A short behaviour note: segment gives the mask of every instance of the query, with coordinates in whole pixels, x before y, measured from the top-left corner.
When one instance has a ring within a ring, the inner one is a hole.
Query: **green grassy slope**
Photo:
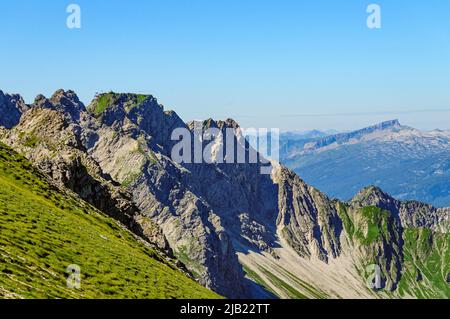
[[[46,182],[44,176],[32,168],[31,163],[0,143],[0,298],[215,298],[219,296],[194,282],[169,265],[154,251],[147,247],[113,220],[71,194],[61,192]],[[66,267],[74,263],[81,267],[81,289],[68,289]]]
[[[406,271],[403,274],[402,279],[399,284],[400,294],[408,293],[423,298],[441,298],[446,299],[450,298],[450,283],[447,282],[447,277],[450,272],[450,234],[432,233],[429,229],[415,228],[405,230],[405,248],[404,252],[405,266]]]

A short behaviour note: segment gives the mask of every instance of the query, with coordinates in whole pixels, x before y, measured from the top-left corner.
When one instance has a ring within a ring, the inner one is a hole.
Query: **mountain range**
[[[431,131],[422,131],[406,126],[401,125],[398,120],[392,120],[359,130],[351,132],[322,136],[299,138],[284,135],[280,135],[280,161],[300,175],[308,183],[320,189],[330,196],[345,200],[349,200],[363,187],[370,185],[378,186],[399,200],[417,200],[429,203],[439,207],[450,206],[450,131],[437,130]]]
[[[374,186],[362,188],[349,202],[332,199],[303,181],[296,173],[277,162],[271,161],[271,175],[260,174],[263,163],[227,163],[179,163],[172,160],[171,152],[175,143],[170,137],[175,128],[187,129],[195,139],[193,123],[185,123],[174,111],[166,110],[153,96],[112,92],[100,94],[86,107],[73,91],[58,90],[49,99],[40,94],[31,105],[26,105],[20,96],[0,93],[0,136],[4,163],[0,179],[20,193],[2,191],[2,254],[1,265],[8,271],[0,279],[0,296],[19,297],[35,296],[44,291],[46,296],[55,297],[67,295],[50,286],[42,286],[42,275],[20,272],[12,265],[25,258],[32,268],[38,263],[58,274],[64,271],[63,265],[74,263],[91,270],[82,279],[82,291],[107,285],[111,296],[124,296],[123,286],[100,271],[93,271],[92,258],[99,264],[113,262],[116,268],[108,270],[111,278],[119,276],[120,268],[137,267],[134,258],[140,259],[139,267],[147,265],[158,290],[173,296],[173,282],[167,284],[170,274],[159,269],[166,267],[182,278],[178,280],[181,296],[194,296],[195,284],[191,278],[221,296],[235,298],[450,298],[450,210],[414,201],[401,202]],[[89,228],[84,220],[93,218],[93,211],[101,219],[106,238],[127,234],[128,246],[142,251],[142,245],[149,245],[155,254],[129,258],[98,242],[95,229]],[[234,129],[236,146],[248,153],[252,148],[242,136],[238,123],[230,119],[223,121],[208,119],[201,123],[203,128]],[[46,203],[37,193],[53,203],[43,210],[43,221],[36,221],[36,210],[22,205],[25,199],[17,196],[31,187],[37,203]],[[22,244],[23,237],[12,235],[37,223],[39,227],[33,230],[32,249],[41,251],[37,256]],[[45,223],[67,215],[72,219],[63,225],[74,237],[60,239],[60,232]],[[380,269],[380,286],[372,288],[373,267]],[[71,249],[93,238],[88,250]],[[48,250],[48,236],[57,239],[57,248]],[[21,172],[33,175],[20,185],[17,178]],[[134,288],[146,293],[145,282],[140,286],[128,276]],[[223,138],[213,137],[213,144],[226,145]],[[9,167],[21,167],[14,175]],[[54,278],[62,284],[63,279],[60,274]],[[204,298],[218,295],[204,292]],[[45,193],[49,187],[55,195]],[[117,222],[121,230],[108,220]],[[18,247],[25,247],[18,256]],[[70,194],[70,200],[62,194]],[[80,297],[91,297],[92,293]]]
[[[298,141],[313,139],[317,138],[321,138],[339,133],[338,131],[334,130],[309,130],[307,131],[285,131],[280,133],[279,135],[281,140],[284,141],[291,141],[300,140]]]

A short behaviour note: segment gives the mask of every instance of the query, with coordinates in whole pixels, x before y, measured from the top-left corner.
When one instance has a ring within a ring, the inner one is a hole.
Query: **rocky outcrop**
[[[400,220],[402,227],[407,228],[427,228],[435,230],[441,229],[444,231],[443,226],[448,225],[449,215],[449,209],[441,208],[442,209],[437,209],[431,205],[415,201],[400,201],[395,199],[384,192],[380,188],[373,186],[369,186],[358,193],[351,201],[353,205],[357,205],[361,207],[368,206],[374,206],[390,212]],[[447,233],[450,229],[450,228],[446,228]]]
[[[294,173],[283,167],[279,166],[277,171],[274,175],[274,180],[279,184],[279,212],[277,223],[281,229],[284,237],[300,256],[305,257],[317,256],[322,261],[327,262],[329,258],[335,258],[339,255],[341,250],[339,238],[342,231],[342,222],[339,217],[336,209],[332,202],[322,194],[313,188],[307,185]]]
[[[23,99],[20,95],[14,94],[13,95],[5,94],[0,90],[0,126],[10,129],[19,123],[21,115],[25,112],[28,108]]]
[[[221,211],[232,207],[236,209],[236,203],[242,200],[235,191],[232,183],[228,183],[228,193],[235,193],[226,206],[223,199],[227,197],[227,190],[220,186],[226,184],[226,175],[213,166],[201,167],[187,164],[183,166],[173,162],[168,156],[171,152],[171,133],[174,128],[188,128],[174,112],[165,112],[153,97],[140,97],[128,94],[105,95],[113,103],[102,107],[102,113],[94,113],[105,96],[99,96],[88,108],[98,120],[96,131],[99,137],[94,145],[88,149],[88,153],[100,164],[103,170],[128,189],[133,195],[134,200],[144,215],[157,223],[161,227],[176,255],[197,277],[201,283],[223,295],[231,297],[242,297],[250,295],[244,283],[244,272],[239,264],[233,244],[233,238],[227,230],[225,223],[236,224],[235,231],[236,235],[240,233],[239,211],[230,212],[228,217]],[[213,180],[217,178],[217,185],[204,183],[206,179]],[[236,202],[231,201],[237,197]]]
[[[38,95],[35,100],[34,105],[35,107],[46,108],[54,110],[63,115],[68,122],[74,123],[79,121],[80,119],[81,112],[85,111],[85,106],[79,99],[75,92],[71,90],[65,91],[61,89],[54,93],[50,99],[45,98],[43,95]]]

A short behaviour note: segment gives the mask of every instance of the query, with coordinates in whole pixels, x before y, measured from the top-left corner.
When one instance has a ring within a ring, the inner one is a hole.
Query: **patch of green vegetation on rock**
[[[150,95],[138,94],[136,96],[137,104],[139,105],[146,101],[146,100],[149,96]]]
[[[27,135],[23,136],[24,141],[23,144],[25,147],[36,148],[38,144],[40,141],[38,137],[33,134],[29,133],[31,134],[25,134]]]
[[[338,213],[342,221],[345,230],[348,235],[351,242],[353,242],[353,236],[355,231],[355,227],[347,211],[347,208],[343,203],[339,202],[338,205]]]
[[[168,263],[156,252],[142,243],[115,221],[69,192],[61,191],[47,182],[45,176],[33,168],[27,160],[0,143],[0,298],[218,298],[219,296],[194,282]],[[81,269],[81,289],[71,289],[67,287],[67,267],[73,264],[79,265]]]
[[[313,297],[319,299],[327,299],[328,295],[324,292],[320,291],[311,285],[306,282],[302,280],[297,276],[286,270],[280,267],[277,267],[279,271],[280,271],[293,281],[303,288],[306,291]]]
[[[187,266],[190,271],[191,271],[195,278],[200,278],[200,274],[205,270],[203,265],[198,262],[189,256],[191,256],[191,250],[189,249],[193,249],[199,245],[197,245],[191,239],[191,243],[188,245],[182,245],[177,248],[174,253],[177,259]]]
[[[97,96],[88,108],[93,115],[98,117],[102,114],[111,106],[118,103],[123,103],[125,110],[128,112],[134,108],[139,106],[147,100],[151,96],[142,94],[120,93],[108,92],[110,93],[104,93]]]
[[[248,267],[244,265],[243,264],[243,269],[246,274],[247,277],[262,287],[267,291],[276,296],[277,296],[276,292],[272,290],[272,289],[264,280],[260,275]]]
[[[282,290],[287,294],[289,298],[294,299],[308,299],[306,296],[290,285],[263,267],[259,267],[259,270],[269,279],[272,284]]]
[[[103,94],[97,97],[97,98],[90,107],[91,112],[96,116],[98,116],[102,114],[110,105],[114,104],[117,99],[118,99],[118,95],[112,92],[104,94]]]
[[[398,288],[400,294],[404,296],[411,295],[421,298],[437,298],[450,299],[450,285],[447,281],[447,277],[450,272],[450,234],[437,233],[425,228],[413,228],[411,229],[405,229],[403,236],[404,240],[404,262],[402,276]]]
[[[360,227],[357,227],[354,232],[355,237],[359,239],[362,244],[367,245],[372,243],[380,239],[384,234],[386,239],[388,236],[388,220],[390,216],[390,213],[381,209],[377,207],[371,206],[367,206],[360,209],[360,215],[362,219],[365,224],[365,230]]]
[[[143,103],[149,98],[149,95],[137,94],[125,94],[125,96],[123,97],[126,101],[124,105],[127,112],[129,112],[135,108],[140,106]]]
[[[133,184],[137,181],[141,174],[141,172],[136,172],[134,173],[130,173],[125,179],[122,183],[122,187],[126,188]]]

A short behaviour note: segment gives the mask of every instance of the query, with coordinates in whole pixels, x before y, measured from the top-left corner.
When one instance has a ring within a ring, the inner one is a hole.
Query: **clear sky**
[[[174,109],[184,120],[233,117],[244,127],[276,127],[287,130],[330,129],[346,130],[361,127],[384,120],[397,118],[405,124],[424,129],[450,129],[450,1],[446,0],[243,0],[126,0],[28,0],[12,1],[0,0],[0,90],[11,93],[21,93],[29,103],[39,93],[49,96],[58,88],[73,89],[87,105],[96,92],[108,91],[150,93],[169,109]],[[382,29],[372,30],[366,27],[366,8],[371,2],[381,5]],[[81,29],[74,30],[66,28],[66,8],[71,2],[81,6]]]

